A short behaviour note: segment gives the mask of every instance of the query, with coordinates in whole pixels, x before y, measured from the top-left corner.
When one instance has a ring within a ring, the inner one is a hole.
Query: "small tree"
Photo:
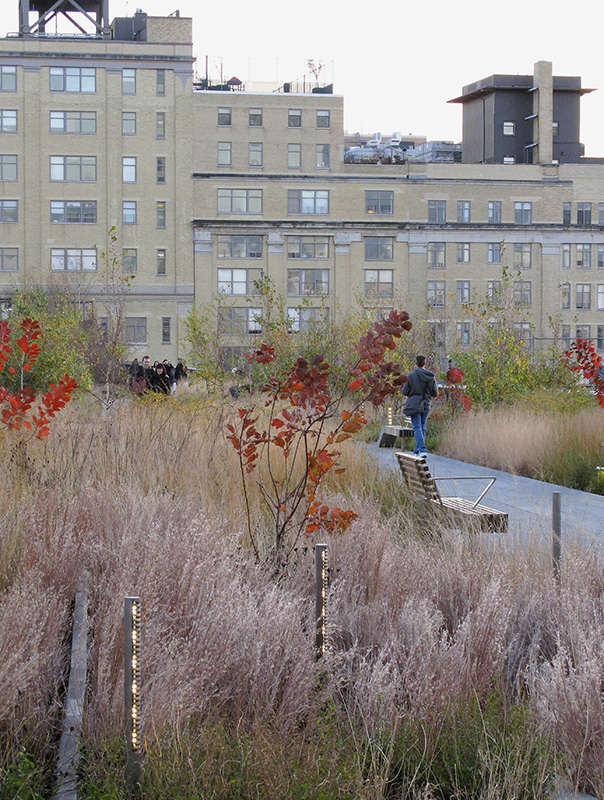
[[[330,471],[341,472],[338,445],[360,430],[367,422],[363,412],[364,403],[380,406],[385,398],[398,392],[406,379],[397,363],[383,361],[386,352],[394,349],[396,339],[412,327],[407,312],[392,311],[387,319],[374,324],[356,346],[356,360],[348,367],[349,383],[345,389],[334,396],[329,386],[330,366],[320,354],[309,360],[299,357],[291,369],[273,374],[262,389],[268,414],[266,421],[255,406],[239,408],[239,423],[227,425],[229,439],[238,455],[242,486],[245,499],[249,539],[257,560],[263,556],[259,533],[252,521],[248,487],[251,474],[262,461],[268,479],[257,473],[256,481],[262,500],[272,519],[272,535],[268,556],[272,562],[286,560],[301,536],[319,531],[343,532],[357,516],[353,511],[329,507],[319,499],[319,491],[324,478]],[[263,343],[251,356],[257,364],[271,364],[275,356],[273,347]],[[352,410],[339,410],[346,394],[352,398]]]
[[[585,340],[581,338],[577,338],[571,345],[569,349],[565,354],[565,363],[573,372],[580,373],[593,387],[599,406],[604,407],[604,377],[602,377],[602,360],[589,340]]]

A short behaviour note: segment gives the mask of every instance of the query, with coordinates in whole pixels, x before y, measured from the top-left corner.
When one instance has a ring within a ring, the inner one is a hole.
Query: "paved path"
[[[509,541],[530,541],[540,536],[551,540],[552,492],[559,491],[561,496],[562,539],[578,541],[589,546],[598,545],[604,548],[604,496],[580,491],[436,455],[430,453],[426,459],[431,473],[436,476],[490,475],[498,478],[483,502],[492,507],[509,513]],[[486,484],[479,481],[451,481],[438,481],[439,490],[444,494],[475,499]],[[376,444],[370,444],[369,449],[384,467],[398,470],[393,448],[378,448]]]

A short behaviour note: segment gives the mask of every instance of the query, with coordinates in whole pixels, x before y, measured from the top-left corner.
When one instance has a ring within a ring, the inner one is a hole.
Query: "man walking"
[[[437,397],[438,393],[433,372],[424,367],[426,360],[424,356],[418,355],[416,359],[417,368],[409,373],[403,389],[403,394],[408,397],[404,409],[404,413],[411,418],[415,441],[414,454],[422,456],[427,455],[427,451],[425,441],[426,421],[429,414],[431,398]]]

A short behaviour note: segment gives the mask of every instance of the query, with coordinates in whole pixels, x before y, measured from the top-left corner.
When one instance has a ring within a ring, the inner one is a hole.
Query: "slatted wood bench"
[[[413,437],[413,431],[411,421],[409,417],[404,416],[401,423],[397,424],[386,424],[382,426],[378,440],[378,447],[394,447],[395,443],[398,438],[409,437]]]
[[[435,477],[431,475],[424,456],[418,456],[397,450],[396,455],[405,484],[415,497],[428,505],[431,511],[453,527],[459,527],[469,522],[473,528],[481,531],[504,532],[508,531],[508,514],[479,503],[495,482],[496,478],[491,476],[457,476]],[[475,501],[457,497],[442,497],[436,485],[437,480],[489,480],[488,484]]]

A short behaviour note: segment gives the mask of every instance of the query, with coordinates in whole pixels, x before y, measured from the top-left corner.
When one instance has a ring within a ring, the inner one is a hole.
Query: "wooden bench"
[[[397,450],[396,455],[405,484],[415,497],[428,505],[437,516],[453,527],[459,527],[468,522],[475,528],[481,531],[504,532],[508,531],[508,514],[479,503],[497,479],[491,476],[461,476],[433,477],[430,473],[424,456],[418,456]],[[436,485],[437,480],[489,480],[488,485],[475,501],[457,497],[442,497]]]
[[[394,447],[395,443],[398,438],[409,437],[413,437],[413,431],[410,418],[404,416],[401,423],[388,422],[382,426],[378,440],[378,447]]]

